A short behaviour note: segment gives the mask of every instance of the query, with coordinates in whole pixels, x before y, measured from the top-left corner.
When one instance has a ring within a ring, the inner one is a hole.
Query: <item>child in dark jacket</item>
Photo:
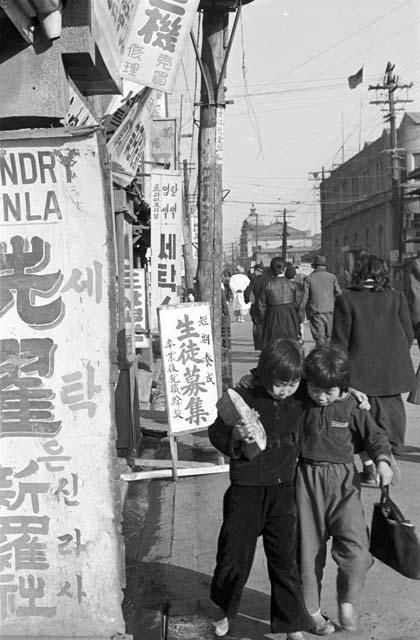
[[[303,413],[302,397],[298,391],[302,374],[303,354],[299,344],[293,340],[284,339],[275,341],[261,352],[256,372],[260,384],[252,388],[236,388],[238,392],[249,406],[257,412],[267,435],[267,448],[250,461],[241,453],[241,441],[250,442],[257,436],[255,426],[250,423],[228,426],[219,416],[209,428],[209,439],[215,447],[230,458],[230,485],[224,497],[223,510],[223,524],[219,535],[216,565],[211,586],[211,598],[222,609],[224,617],[214,625],[215,634],[220,637],[228,633],[232,618],[237,614],[243,589],[250,573],[258,536],[262,534],[271,586],[271,631],[287,633],[288,640],[293,640],[295,630],[311,628],[311,621],[304,603],[296,558],[297,520],[294,482],[298,452],[298,434]]]
[[[331,621],[321,615],[320,602],[322,576],[325,565],[327,540],[332,537],[332,556],[338,566],[337,589],[339,620],[342,628],[347,631],[357,631],[358,619],[355,607],[372,560],[369,550],[368,535],[360,493],[360,479],[354,464],[354,453],[365,449],[376,464],[376,472],[383,487],[391,482],[393,474],[391,467],[391,446],[383,430],[379,428],[368,411],[359,408],[355,399],[348,393],[349,375],[349,360],[343,352],[330,347],[317,347],[306,357],[304,371],[309,399],[306,408],[300,440],[300,460],[297,473],[296,486],[299,521],[299,562],[306,606],[316,626],[311,630],[320,635],[328,635],[336,630]],[[294,636],[296,640],[303,640],[305,636],[301,633]]]

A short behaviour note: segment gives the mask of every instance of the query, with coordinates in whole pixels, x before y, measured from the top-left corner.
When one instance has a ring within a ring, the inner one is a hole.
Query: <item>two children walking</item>
[[[276,340],[261,352],[252,387],[237,389],[249,406],[257,411],[267,434],[267,449],[250,461],[241,452],[241,441],[249,442],[256,436],[253,424],[226,425],[220,416],[208,431],[213,445],[230,458],[230,485],[224,497],[223,524],[219,537],[215,571],[211,588],[211,598],[223,610],[223,617],[214,626],[215,635],[220,636],[227,634],[232,619],[238,611],[241,595],[251,569],[258,536],[262,534],[271,586],[271,631],[286,633],[288,640],[303,640],[304,629],[321,636],[333,633],[335,628],[331,621],[323,617],[320,610],[321,582],[326,559],[326,541],[332,536],[332,555],[338,566],[337,591],[340,626],[351,632],[357,629],[356,605],[368,569],[372,562],[368,549],[367,531],[360,495],[360,481],[353,462],[354,451],[366,450],[374,461],[382,485],[389,484],[392,478],[390,445],[384,433],[375,423],[368,412],[358,407],[359,392],[348,390],[349,369],[347,356],[331,347],[318,347],[304,360],[300,345],[293,340]],[[299,534],[299,557],[295,543]]]

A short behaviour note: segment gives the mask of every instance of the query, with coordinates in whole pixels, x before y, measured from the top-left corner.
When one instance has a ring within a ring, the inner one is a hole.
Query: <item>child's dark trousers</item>
[[[249,486],[231,485],[224,496],[223,523],[219,536],[215,571],[211,587],[211,598],[225,613],[226,617],[233,618],[238,612],[241,596],[252,566],[258,536],[262,534],[271,586],[271,629],[273,633],[294,631],[309,629],[311,622],[304,603],[296,558],[297,522],[295,491],[292,481],[272,486]]]

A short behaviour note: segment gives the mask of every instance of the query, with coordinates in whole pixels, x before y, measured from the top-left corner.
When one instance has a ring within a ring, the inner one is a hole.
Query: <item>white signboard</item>
[[[111,354],[115,344],[115,298],[111,212],[108,208],[110,184],[105,173],[105,142],[97,129],[60,128],[24,132],[0,133],[0,398],[1,415],[0,430],[1,467],[0,484],[0,604],[1,634],[6,636],[39,637],[79,636],[110,637],[124,629],[121,611],[121,542],[114,523],[119,520],[115,499],[116,488],[110,469],[115,468],[113,388]]]
[[[132,23],[127,40],[121,71],[121,77],[158,90],[167,93],[171,93],[174,85],[178,69],[198,6],[200,0],[139,0],[137,12]]]
[[[180,303],[181,282],[182,250],[183,239],[182,232],[182,174],[178,171],[165,171],[160,173],[154,171],[151,176],[151,195],[149,199],[151,206],[151,317],[152,331],[157,332],[157,314],[156,309],[161,305]]]
[[[113,72],[118,72],[123,62],[123,54],[127,39],[127,35],[136,13],[137,0],[94,0],[93,4],[94,16],[93,24],[95,41],[98,43],[99,48],[108,68]]]
[[[177,133],[176,118],[153,119],[151,130],[151,156],[154,163],[167,163],[167,169],[174,169],[176,165],[177,144],[176,137]]]
[[[187,303],[159,308],[160,339],[167,401],[168,418],[170,433],[177,434],[182,432],[206,429],[213,423],[217,415],[216,403],[218,398],[217,391],[213,341],[211,327],[210,308],[207,303]]]
[[[150,339],[149,335],[150,325],[149,316],[148,293],[149,288],[146,276],[146,270],[142,268],[133,268],[133,297],[134,319],[135,347],[142,348],[150,347]]]
[[[144,152],[146,141],[146,137],[150,135],[150,132],[157,95],[155,91],[151,89],[146,89],[140,92],[134,101],[128,113],[107,143],[107,149],[114,163],[126,171],[128,175],[125,186],[129,184],[135,176]]]

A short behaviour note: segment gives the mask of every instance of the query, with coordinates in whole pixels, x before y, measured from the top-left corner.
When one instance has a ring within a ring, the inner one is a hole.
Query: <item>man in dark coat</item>
[[[311,333],[313,338],[318,346],[329,344],[331,337],[333,314],[335,298],[341,294],[341,288],[335,275],[327,271],[326,266],[326,258],[322,255],[316,255],[313,261],[312,266],[314,271],[304,279],[304,300],[306,307],[306,313],[309,320]]]
[[[262,331],[262,321],[259,315],[258,306],[256,302],[258,297],[264,286],[267,276],[266,269],[262,263],[258,263],[254,265],[253,276],[249,285],[244,293],[245,302],[251,302],[250,314],[253,325],[253,337],[255,350],[260,350],[262,347],[261,335]]]

